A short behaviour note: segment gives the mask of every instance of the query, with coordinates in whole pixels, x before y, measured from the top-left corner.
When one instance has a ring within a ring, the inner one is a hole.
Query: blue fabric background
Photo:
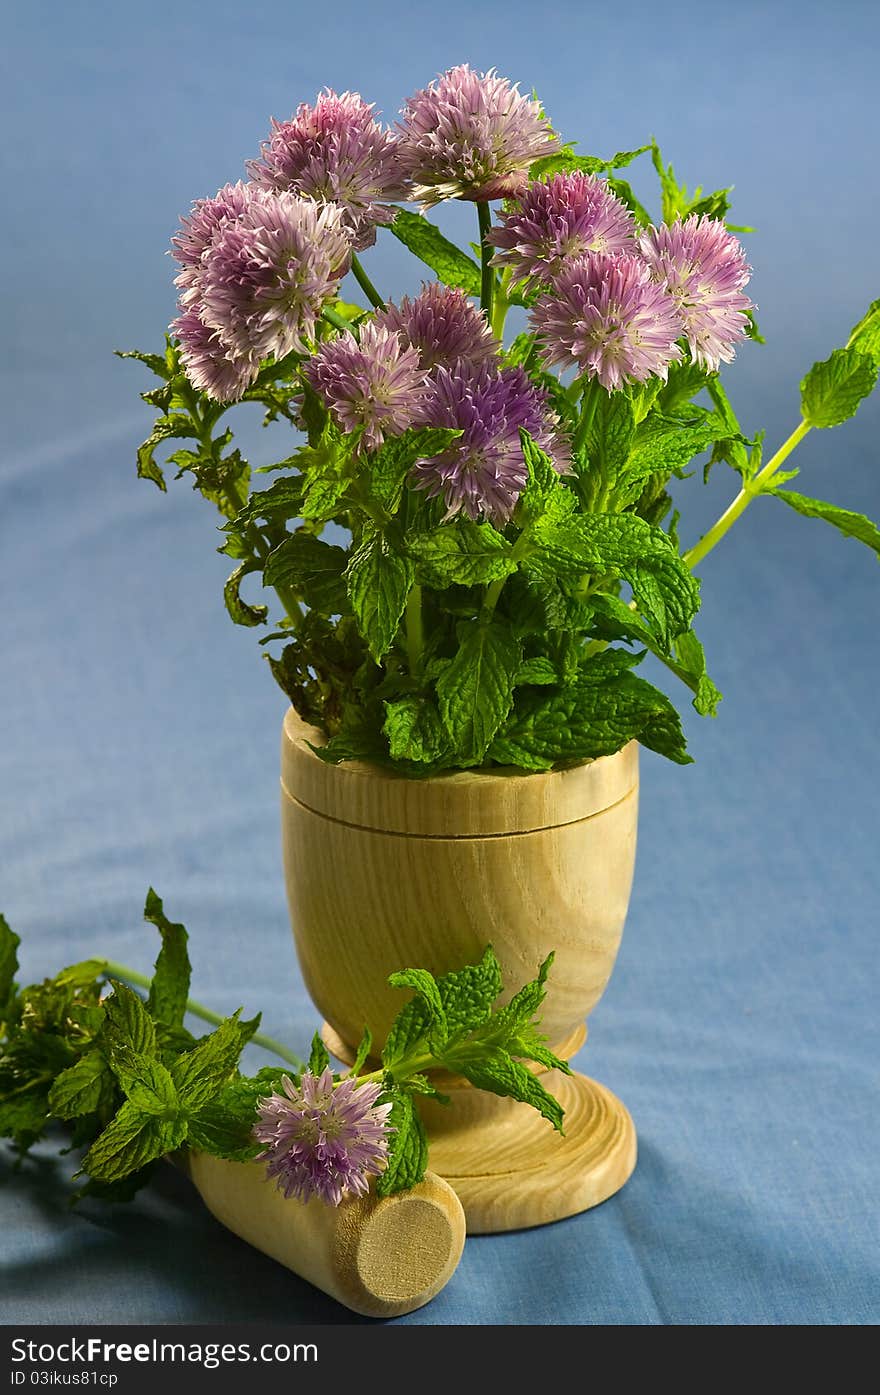
[[[173,308],[166,244],[180,209],[238,174],[269,124],[326,83],[359,89],[392,115],[404,95],[462,58],[536,86],[558,126],[599,154],[636,145],[654,131],[682,174],[709,187],[735,182],[737,215],[760,229],[749,245],[766,348],[747,346],[729,376],[744,423],[777,444],[796,422],[799,375],[840,342],[877,291],[877,109],[871,93],[880,26],[869,2],[708,5],[631,3],[626,12],[564,0],[548,10],[516,0],[270,6],[159,0],[147,7],[34,1],[5,7],[6,69],[0,88],[5,279],[0,644],[0,905],[23,937],[27,979],[94,952],[149,967],[155,946],[138,920],[148,882],[191,929],[197,994],[218,1008],[263,1007],[267,1029],[303,1050],[315,1023],[292,953],[279,865],[276,786],[282,700],[260,660],[254,636],[227,623],[214,517],[182,483],[165,496],[134,478],[133,452],[150,419],[137,400],[141,371],[110,357],[113,346],[155,347]],[[718,722],[687,718],[695,765],[682,770],[647,755],[637,882],[620,961],[580,1062],[628,1102],[641,1134],[640,1166],[625,1191],[595,1212],[536,1231],[470,1240],[457,1276],[414,1323],[868,1323],[880,1317],[877,1137],[877,566],[869,553],[763,499],[710,559],[701,632],[725,700]],[[0,1318],[10,1321],[350,1320],[334,1303],[222,1231],[173,1173],[129,1210],[67,1209],[66,1164],[41,1151],[18,1175],[0,1161]],[[876,402],[845,428],[810,438],[800,452],[802,490],[880,515]],[[735,482],[720,470],[706,490],[697,478],[685,486],[685,540],[693,540],[732,495]],[[387,234],[367,264],[386,291],[414,288],[419,273]],[[287,452],[252,417],[243,432],[257,463]],[[448,211],[447,226],[470,237],[471,208]]]

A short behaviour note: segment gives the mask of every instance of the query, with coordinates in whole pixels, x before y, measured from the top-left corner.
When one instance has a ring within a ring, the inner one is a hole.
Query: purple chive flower
[[[686,220],[647,229],[640,238],[641,251],[655,278],[672,296],[678,308],[692,356],[696,362],[708,370],[717,371],[721,363],[734,359],[734,345],[746,337],[748,322],[746,314],[753,304],[743,291],[750,274],[743,247],[721,221],[691,214]]]
[[[181,304],[182,314],[171,324],[171,331],[180,343],[181,357],[187,377],[196,388],[221,402],[231,402],[241,397],[256,376],[260,364],[247,358],[231,356],[226,352],[219,334],[205,325],[194,308],[186,308]]]
[[[369,1178],[382,1174],[387,1163],[390,1103],[377,1104],[383,1086],[372,1082],[360,1083],[352,1076],[335,1085],[329,1067],[319,1076],[305,1071],[298,1086],[287,1076],[282,1077],[283,1094],[274,1094],[261,1100],[254,1135],[265,1147],[259,1158],[267,1160],[266,1177],[273,1178],[284,1195],[306,1201],[315,1196],[337,1207],[345,1195],[361,1196],[369,1190]]]
[[[223,227],[239,218],[248,205],[253,189],[240,181],[221,188],[215,196],[194,201],[190,213],[182,217],[180,231],[172,238],[171,254],[182,267],[174,283],[181,288],[183,303],[193,298],[192,289],[195,283],[202,258]]]
[[[394,330],[367,321],[360,331],[360,343],[349,331],[324,344],[303,368],[311,384],[327,405],[338,425],[346,432],[364,428],[363,443],[367,449],[378,448],[387,435],[401,433],[415,421],[423,405],[426,374],[420,367],[417,349],[405,345]]]
[[[479,75],[466,64],[451,69],[408,99],[402,111],[399,155],[403,169],[412,181],[412,196],[427,208],[447,198],[483,201],[517,195],[526,185],[528,168],[533,161],[560,148],[558,140],[536,101],[523,97],[509,81],[496,76],[494,70]]]
[[[334,202],[344,211],[345,222],[359,251],[375,242],[375,225],[392,223],[397,210],[385,201],[406,198],[406,183],[397,156],[397,135],[383,128],[373,117],[374,106],[366,104],[357,93],[345,92],[339,95],[329,89],[319,95],[314,106],[302,104],[288,122],[273,121],[269,139],[262,144],[260,158],[247,164],[250,177],[258,184],[275,192],[286,191],[321,202]]]
[[[493,259],[495,265],[512,268],[514,283],[530,279],[550,282],[569,260],[586,252],[624,253],[637,251],[634,220],[628,209],[609,189],[607,183],[593,175],[572,172],[557,174],[548,180],[532,182],[514,206],[502,212],[501,223],[486,236],[499,250]]]
[[[336,295],[339,278],[348,270],[351,249],[339,209],[285,193],[273,194],[255,190],[238,219],[223,226],[201,260],[191,302],[205,325],[217,332],[229,356],[258,362],[273,353],[279,359],[293,350],[305,353],[307,340],[313,336],[316,320],[327,300]]]
[[[547,364],[579,365],[580,369],[610,391],[632,381],[641,382],[654,375],[665,378],[670,363],[682,356],[676,341],[683,331],[674,300],[653,280],[648,266],[637,257],[587,254],[566,266],[553,282],[552,288],[537,301],[532,311],[532,321]]]
[[[569,468],[569,450],[556,431],[556,424],[543,392],[532,384],[521,367],[498,369],[488,364],[458,363],[451,370],[440,366],[432,377],[422,420],[425,425],[462,429],[463,434],[452,446],[434,458],[417,461],[412,473],[413,483],[433,497],[443,496],[449,518],[461,512],[474,520],[484,515],[498,525],[508,521],[528,478],[519,431],[524,428],[551,457],[561,474]]]
[[[484,315],[461,290],[445,286],[438,281],[424,286],[420,294],[414,299],[404,296],[399,305],[389,304],[387,309],[376,314],[373,322],[396,332],[405,344],[417,350],[421,367],[429,370],[441,365],[449,367],[461,358],[473,363],[496,358],[500,346],[492,333]]]

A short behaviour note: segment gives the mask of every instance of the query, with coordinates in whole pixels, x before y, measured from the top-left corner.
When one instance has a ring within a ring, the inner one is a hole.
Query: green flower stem
[[[580,450],[584,447],[597,410],[599,386],[591,380],[586,380],[582,390],[581,417],[574,436],[574,443],[576,450]]]
[[[480,234],[481,256],[481,304],[490,325],[494,325],[494,306],[495,272],[490,260],[494,249],[486,240],[486,235],[491,227],[491,210],[488,202],[477,202],[477,210]]]
[[[498,600],[507,579],[506,575],[491,582],[486,589],[480,614],[480,618],[483,623],[488,623],[492,619]],[[510,555],[511,561],[518,562],[528,553],[531,543],[528,531],[523,531],[514,545]]]
[[[100,974],[130,983],[147,990],[151,989],[152,981],[150,977],[110,959],[97,960]],[[291,1052],[284,1045],[261,1033],[257,1033],[251,1038],[251,1042],[276,1055],[299,1071],[305,1070],[305,1063]],[[215,1012],[193,999],[187,999],[186,1011],[215,1026],[219,1025],[225,1020],[224,1016]]]
[[[417,680],[420,675],[424,643],[422,605],[422,587],[414,583],[407,598],[405,618],[408,664],[411,677]]]
[[[338,329],[345,331],[351,331],[352,327],[351,323],[336,311],[329,307],[325,307],[321,313],[321,317],[328,323]]]
[[[752,479],[744,481],[740,492],[716,522],[692,549],[684,554],[684,560],[693,570],[724,536],[745,510],[754,497],[762,492],[765,487],[770,484],[777,471],[812,428],[803,420],[767,463]]]
[[[367,274],[357,255],[353,252],[351,262],[351,271],[374,308],[384,311],[387,307],[384,301]]]

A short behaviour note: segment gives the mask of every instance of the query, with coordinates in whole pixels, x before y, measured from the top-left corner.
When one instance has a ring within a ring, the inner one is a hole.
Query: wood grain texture
[[[288,899],[299,960],[310,995],[326,1018],[324,1036],[334,1054],[349,1061],[365,1024],[380,1045],[405,998],[387,985],[388,975],[403,967],[424,967],[437,975],[476,961],[491,942],[502,966],[505,997],[530,979],[551,949],[556,956],[542,1013],[542,1030],[565,1059],[583,1042],[584,1020],[602,995],[614,965],[627,912],[635,858],[638,804],[638,754],[635,742],[616,755],[564,771],[526,776],[516,772],[468,773],[417,782],[360,763],[326,766],[309,747],[323,738],[289,711],[282,740],[282,830]],[[476,1233],[527,1227],[562,1218],[598,1204],[623,1186],[636,1162],[636,1135],[630,1116],[615,1095],[585,1076],[548,1072],[544,1079],[566,1109],[564,1138],[528,1106],[481,1092],[454,1076],[437,1082],[452,1101],[445,1109],[427,1100],[423,1109],[431,1142],[431,1167],[449,1181],[463,1201],[469,1231]]]
[[[628,905],[635,857],[638,796],[636,747],[631,745],[619,754],[563,773],[587,789],[583,804],[593,812],[576,820],[509,834],[475,834],[465,821],[457,823],[455,836],[413,836],[368,826],[383,817],[394,793],[402,805],[392,823],[401,824],[416,789],[422,800],[434,785],[447,786],[460,777],[420,782],[378,772],[375,811],[369,812],[371,780],[362,772],[353,783],[359,797],[347,823],[321,813],[299,798],[303,791],[312,801],[322,779],[336,788],[340,769],[323,764],[305,744],[316,732],[288,716],[284,727],[282,802],[283,851],[291,919],[304,980],[317,1007],[345,1043],[356,1045],[365,1024],[381,1043],[403,1001],[400,992],[387,987],[388,975],[403,967],[423,967],[439,974],[477,960],[490,942],[501,962],[507,994],[529,981],[550,950],[557,952],[543,1013],[543,1030],[553,1043],[566,1039],[588,1015],[601,996],[615,963]],[[512,826],[530,823],[543,798],[523,791],[557,779],[553,772],[494,783],[494,798],[509,807],[495,822]],[[596,767],[607,770],[600,783],[615,796],[608,808],[595,809]],[[576,806],[575,794],[564,796],[569,814]],[[483,827],[485,810],[479,806],[477,824]]]
[[[304,1202],[286,1198],[267,1179],[260,1163],[237,1163],[194,1152],[187,1157],[186,1169],[211,1213],[229,1230],[359,1314],[390,1319],[425,1305],[446,1285],[457,1267],[465,1241],[465,1217],[454,1190],[430,1171],[418,1186],[397,1196],[381,1199],[372,1193],[332,1207],[317,1199]]]

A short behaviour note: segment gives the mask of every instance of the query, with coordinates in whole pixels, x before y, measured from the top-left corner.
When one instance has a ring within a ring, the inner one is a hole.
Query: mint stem
[[[363,267],[357,255],[353,252],[351,262],[351,271],[374,308],[384,311],[387,307],[384,301]]]
[[[108,959],[101,959],[99,972],[108,977],[119,979],[150,991],[152,984],[151,978],[127,966]],[[300,1072],[305,1069],[305,1063],[291,1052],[284,1045],[261,1033],[257,1033],[251,1038],[251,1042],[276,1055]],[[215,1026],[219,1025],[226,1019],[223,1015],[217,1013],[195,1000],[187,999],[186,1011]]]
[[[411,677],[416,680],[420,677],[423,646],[422,587],[415,583],[411,589],[407,600],[405,617],[408,664]]]
[[[716,522],[692,549],[684,554],[684,560],[692,569],[699,564],[724,536],[745,510],[754,497],[762,492],[764,487],[772,483],[772,477],[812,428],[803,419],[792,433],[762,469],[751,479],[744,481],[740,492]]]

